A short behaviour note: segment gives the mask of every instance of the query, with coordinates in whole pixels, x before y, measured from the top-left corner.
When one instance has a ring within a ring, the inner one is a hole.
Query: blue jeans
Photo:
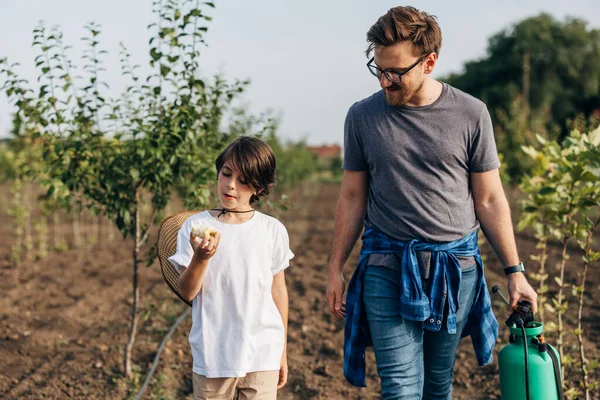
[[[403,318],[399,313],[399,294],[401,290],[400,271],[389,267],[368,265],[365,274],[363,300],[372,338],[378,373],[381,380],[383,399],[451,400],[453,371],[458,343],[474,301],[476,284],[478,280],[478,266],[474,266],[463,270],[458,301],[459,305],[456,317],[457,334],[449,334],[445,328],[445,316],[441,331],[436,332],[424,330],[422,322],[412,321]],[[426,281],[423,289],[428,290]]]

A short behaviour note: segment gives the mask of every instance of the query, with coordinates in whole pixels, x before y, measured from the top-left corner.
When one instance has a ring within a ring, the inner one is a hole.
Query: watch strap
[[[519,272],[523,272],[525,271],[524,266],[522,262],[520,262],[520,263],[514,266],[512,266],[504,268],[504,271],[505,275],[508,275]]]

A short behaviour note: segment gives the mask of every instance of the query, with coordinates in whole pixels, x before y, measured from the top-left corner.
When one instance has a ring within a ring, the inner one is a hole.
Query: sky
[[[201,51],[200,64],[203,77],[220,73],[229,79],[250,79],[251,83],[242,101],[256,115],[270,108],[282,117],[279,133],[284,139],[303,140],[312,145],[342,143],[344,119],[349,106],[379,90],[378,82],[365,67],[366,33],[372,24],[390,8],[399,5],[410,5],[437,16],[443,35],[443,44],[433,77],[438,78],[453,72],[460,72],[465,62],[485,57],[489,37],[525,18],[546,12],[561,20],[569,16],[584,18],[592,28],[600,28],[600,3],[596,0],[544,0],[464,1],[418,0],[408,4],[382,0],[215,0],[216,9],[205,9],[213,18],[206,36],[208,46]],[[120,74],[118,45],[121,41],[131,50],[133,63],[143,66],[142,72],[149,71],[148,24],[155,22],[151,0],[0,0],[0,56],[21,64],[16,71],[35,87],[37,76],[34,64],[36,50],[31,47],[33,30],[42,19],[48,27],[58,25],[64,33],[64,42],[74,47],[70,54],[74,63],[80,58],[85,24],[93,21],[103,26],[99,45],[108,52],[103,80],[110,85],[109,97],[117,97],[129,81]],[[0,137],[7,137],[13,110],[4,93],[0,93]]]

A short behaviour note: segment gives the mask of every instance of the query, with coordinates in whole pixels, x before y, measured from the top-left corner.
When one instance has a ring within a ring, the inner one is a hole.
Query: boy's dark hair
[[[390,46],[405,41],[411,42],[418,56],[432,53],[436,53],[439,57],[442,41],[442,35],[441,30],[434,16],[410,6],[399,6],[390,9],[370,28],[367,34],[367,41],[369,44],[366,54],[368,58],[374,48],[378,46]]]
[[[248,186],[252,187],[257,191],[257,195],[252,195],[250,202],[251,204],[260,200],[261,196],[268,195],[270,190],[275,184],[275,176],[276,162],[275,157],[269,145],[262,140],[255,137],[243,136],[232,141],[219,155],[216,160],[216,168],[218,174],[225,163],[229,162],[232,169],[242,175]]]

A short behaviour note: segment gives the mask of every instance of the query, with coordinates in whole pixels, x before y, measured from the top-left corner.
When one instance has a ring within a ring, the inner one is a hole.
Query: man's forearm
[[[332,245],[330,262],[329,263],[331,271],[336,273],[341,272],[344,264],[348,258],[353,247],[362,231],[364,214],[366,206],[366,200],[356,199],[340,196],[336,208],[334,228],[334,236]]]
[[[480,222],[483,231],[488,241],[498,256],[505,267],[515,265],[520,262],[516,246],[509,205],[504,194],[488,202],[480,204],[475,204],[475,209],[477,217]]]

